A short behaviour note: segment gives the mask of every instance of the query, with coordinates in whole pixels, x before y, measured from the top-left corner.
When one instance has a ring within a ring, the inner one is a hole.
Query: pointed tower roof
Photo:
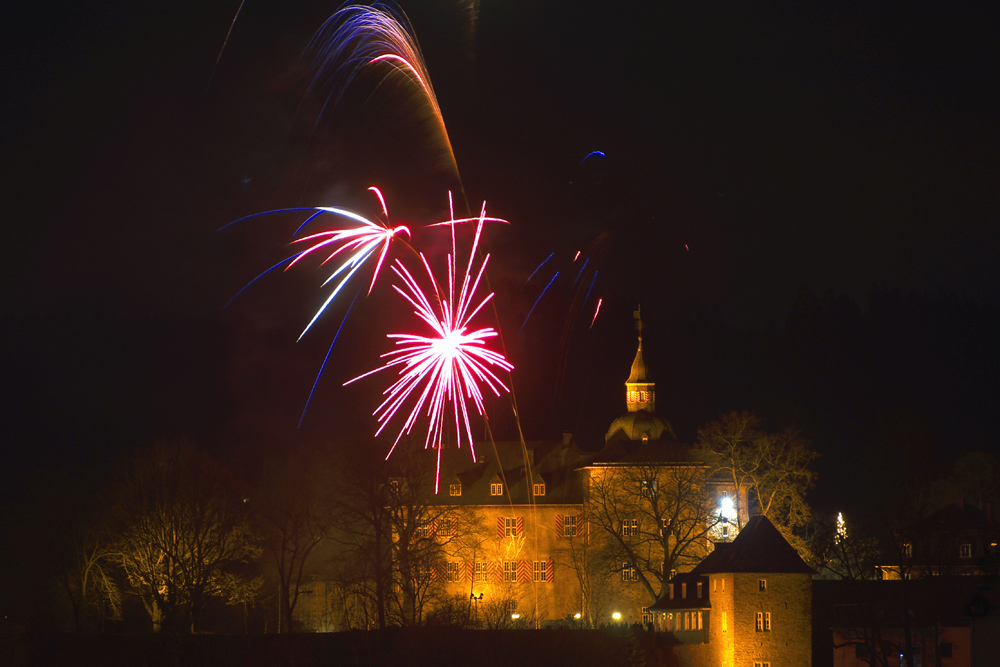
[[[817,574],[802,559],[797,552],[787,541],[769,519],[763,516],[753,516],[731,543],[716,543],[716,549],[692,570],[692,574],[705,575],[715,573],[796,573]]]
[[[631,367],[631,373],[626,383],[649,383],[651,382],[643,356],[642,337],[640,333],[636,355]]]

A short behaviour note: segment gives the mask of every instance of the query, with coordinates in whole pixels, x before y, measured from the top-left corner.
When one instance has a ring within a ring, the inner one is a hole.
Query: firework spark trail
[[[595,322],[601,307],[603,299],[599,298],[597,302],[595,311],[592,320],[590,327],[592,328]]]
[[[415,397],[415,402],[400,430],[387,457],[392,453],[404,434],[409,434],[422,414],[429,418],[424,446],[438,448],[435,481],[435,494],[439,489],[440,461],[448,403],[452,405],[457,447],[461,448],[463,430],[475,461],[474,441],[468,412],[469,401],[480,415],[485,415],[481,385],[499,396],[501,390],[510,391],[489,367],[496,367],[509,373],[513,368],[503,355],[486,347],[486,341],[499,335],[493,327],[470,329],[470,322],[493,297],[492,292],[476,303],[475,296],[483,277],[489,258],[488,253],[474,272],[475,257],[485,218],[484,204],[464,274],[459,276],[457,256],[454,252],[448,255],[447,285],[442,286],[435,277],[425,256],[419,255],[432,289],[425,291],[399,258],[391,268],[403,285],[394,284],[393,288],[414,308],[414,314],[430,328],[431,335],[387,334],[388,338],[396,341],[397,348],[381,356],[388,361],[382,366],[348,381],[346,385],[383,370],[399,367],[399,378],[383,392],[385,399],[374,412],[380,424],[376,436],[384,430],[400,410]]]
[[[519,332],[520,335],[538,304],[551,286],[559,276],[558,270],[552,277],[549,282],[539,295],[525,319]]]
[[[553,258],[555,253],[550,253],[546,259],[533,271],[526,282],[530,283],[531,281],[538,272],[547,262]]]
[[[397,72],[416,85],[429,106],[431,113],[437,124],[446,153],[456,177],[461,181],[447,129],[418,43],[408,20],[401,10],[378,3],[371,5],[348,5],[335,12],[316,33],[308,46],[314,53],[313,63],[315,73],[309,86],[310,93],[328,88],[330,92],[325,96],[320,116],[337,105],[353,81],[366,69],[382,65],[390,68],[390,73]]]

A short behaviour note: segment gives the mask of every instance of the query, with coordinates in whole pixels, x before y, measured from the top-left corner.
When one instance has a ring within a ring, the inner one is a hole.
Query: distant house
[[[690,572],[671,579],[667,595],[650,608],[655,631],[669,634],[675,642],[673,651],[679,664],[694,667],[774,667],[812,664],[812,577],[815,573],[766,517],[754,516],[731,543],[717,543],[715,550]]]
[[[992,506],[988,504],[984,511],[959,498],[956,503],[938,511],[896,535],[895,555],[879,567],[883,579],[918,579],[930,576],[962,575],[967,576],[989,574],[991,567],[995,574],[997,558],[1000,554],[1000,525],[993,518]]]

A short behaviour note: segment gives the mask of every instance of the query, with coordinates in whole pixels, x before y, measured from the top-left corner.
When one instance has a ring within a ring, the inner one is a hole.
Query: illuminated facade
[[[657,631],[671,635],[676,642],[673,649],[681,665],[696,667],[736,667],[740,665],[806,666],[812,663],[812,571],[765,516],[754,516],[731,543],[717,543],[715,550],[690,572],[671,579],[667,594],[652,607],[654,626]]]

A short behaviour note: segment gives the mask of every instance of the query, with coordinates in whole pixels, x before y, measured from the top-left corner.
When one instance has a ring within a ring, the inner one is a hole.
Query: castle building
[[[625,386],[626,412],[608,428],[602,450],[582,451],[568,433],[558,442],[500,442],[477,445],[477,460],[470,461],[465,451],[443,450],[439,493],[424,485],[421,497],[393,515],[400,517],[391,527],[397,586],[407,591],[404,605],[414,623],[437,607],[466,605],[478,625],[501,627],[513,620],[536,627],[564,624],[590,628],[613,622],[652,622],[651,605],[664,595],[668,580],[678,572],[688,572],[711,553],[714,543],[731,540],[736,531],[724,509],[732,498],[732,485],[711,477],[708,465],[691,459],[689,447],[677,441],[670,424],[655,413],[656,389],[644,359],[642,322],[637,310],[638,346]]]

